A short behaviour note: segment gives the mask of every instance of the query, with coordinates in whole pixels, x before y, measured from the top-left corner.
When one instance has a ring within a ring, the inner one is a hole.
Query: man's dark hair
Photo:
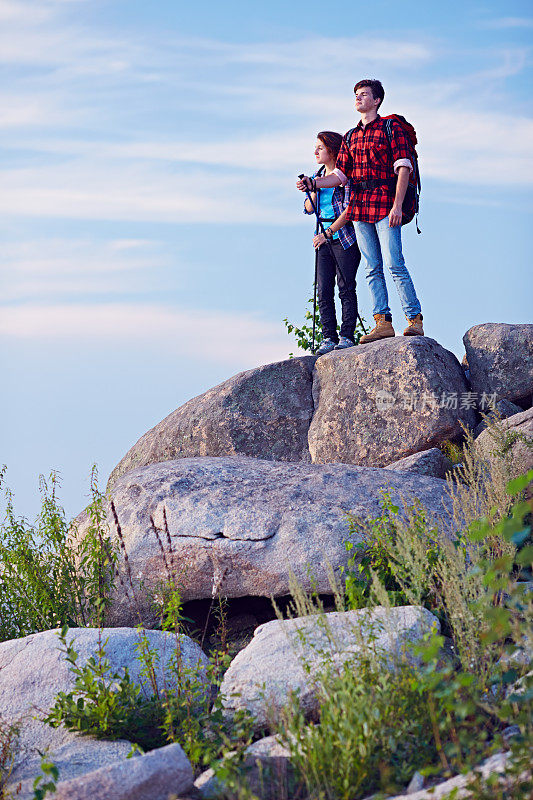
[[[343,138],[341,134],[333,131],[322,131],[317,134],[317,138],[323,143],[332,157],[336,159],[342,143]]]
[[[379,80],[373,79],[363,79],[357,83],[354,87],[354,93],[356,93],[359,88],[368,87],[371,89],[372,93],[374,99],[379,99],[380,101],[379,105],[377,106],[378,110],[383,101],[385,93],[383,86]]]

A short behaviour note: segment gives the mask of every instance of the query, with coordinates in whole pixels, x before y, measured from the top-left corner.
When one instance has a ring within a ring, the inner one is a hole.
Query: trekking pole
[[[314,284],[313,307],[312,345],[312,352],[314,355],[315,349],[316,312],[317,296],[317,284],[318,262],[318,248],[315,248],[315,263]],[[324,230],[323,225],[320,219],[317,208],[308,189],[306,188],[305,192],[315,214],[317,222],[316,221],[315,235],[317,235],[319,231],[319,226],[321,226],[323,232]],[[298,176],[301,180],[306,176],[303,174]]]
[[[330,240],[326,235],[324,226],[320,217],[316,206],[312,199],[310,192],[306,185],[305,193],[313,209],[313,211],[317,219],[317,233],[319,228],[325,239],[325,241],[328,246],[330,253],[339,272],[341,272],[339,264],[336,257]],[[315,252],[315,299],[316,297],[317,265],[318,249]],[[367,333],[362,320],[358,312],[358,319],[365,334]],[[313,344],[314,342],[314,327],[315,309],[314,307],[313,324]],[[297,176],[301,181],[306,177],[303,173]]]
[[[318,264],[318,248],[315,248],[315,258],[314,281],[313,308],[313,314],[312,337],[312,353],[315,354],[315,340],[316,318],[317,294],[317,286]],[[318,234],[318,221],[315,230],[315,235]]]

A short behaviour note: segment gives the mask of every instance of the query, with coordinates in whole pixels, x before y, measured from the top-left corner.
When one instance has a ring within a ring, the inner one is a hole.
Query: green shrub
[[[39,775],[34,779],[33,786],[33,796],[32,800],[44,800],[48,794],[53,794],[56,789],[56,785],[59,779],[59,770],[55,763],[50,758],[47,752],[41,754],[41,761],[40,765],[41,771]]]
[[[218,693],[214,701],[209,690],[195,669],[186,668],[181,661],[180,635],[176,633],[175,657],[165,669],[162,689],[156,679],[159,656],[157,651],[151,647],[143,630],[139,629],[138,657],[142,667],[140,684],[133,683],[126,668],[113,672],[105,650],[107,641],[100,640],[96,655],[90,658],[83,667],[77,664],[78,655],[72,641],[68,643],[66,626],[59,635],[63,652],[75,679],[72,690],[58,694],[55,703],[43,720],[53,727],[63,725],[70,730],[102,739],[127,739],[144,751],[153,749],[174,742],[179,742],[194,768],[207,767],[226,750],[237,746],[242,748],[251,741],[249,716],[242,712],[229,724],[223,717],[222,696]],[[207,685],[218,686],[221,680],[221,661],[216,659],[208,671]],[[167,629],[177,606],[172,599],[174,611],[167,609]]]
[[[323,337],[322,327],[318,310],[313,314],[313,297],[309,297],[308,304],[304,317],[304,322],[301,327],[290,322],[286,317],[283,321],[288,334],[293,334],[298,348],[305,351],[312,351],[312,346],[313,338],[312,334],[313,330],[313,316],[315,321],[315,350],[319,347],[322,341]],[[365,333],[360,319],[358,318],[354,335],[355,344],[358,344],[361,337]],[[293,358],[293,353],[289,353],[290,357]]]
[[[41,476],[42,509],[34,525],[15,515],[11,493],[6,490],[7,504],[5,518],[0,527],[0,640],[22,637],[32,633],[63,626],[84,626],[100,624],[107,606],[115,570],[116,552],[106,531],[102,497],[98,491],[95,467],[91,479],[92,501],[87,510],[91,521],[88,534],[77,543],[55,494],[59,483],[56,473],[52,473],[48,482]],[[5,469],[0,476],[1,484]]]
[[[390,605],[423,604],[431,610],[435,610],[437,603],[431,576],[440,553],[438,530],[428,527],[426,511],[418,501],[404,507],[404,519],[397,516],[401,508],[394,504],[389,491],[382,489],[380,504],[383,512],[377,517],[364,520],[348,515],[350,537],[346,543],[347,550],[350,554],[347,567],[342,572],[344,580],[345,603],[347,609],[363,608],[371,603],[373,575],[386,592]],[[353,539],[364,539],[354,544]]]
[[[319,683],[320,724],[309,723],[295,698],[287,710],[280,734],[291,753],[291,758],[312,796],[329,800],[353,800],[378,789],[393,792],[407,782],[415,770],[432,761],[436,755],[424,693],[412,668],[406,664],[400,665],[393,671],[377,658],[368,654],[343,666],[340,672],[332,671],[321,676]]]
[[[472,522],[455,544],[444,537],[433,539],[434,531],[426,531],[430,544],[424,538],[423,511],[416,503],[403,520],[385,493],[382,516],[372,522],[373,546],[366,550],[366,568],[371,579],[367,603],[418,602],[428,598],[433,611],[439,611],[452,638],[452,653],[443,656],[444,637],[435,633],[414,650],[423,664],[415,670],[406,663],[385,665],[368,640],[362,655],[340,669],[328,669],[318,677],[319,720],[309,723],[295,696],[286,711],[285,726],[279,731],[312,797],[318,800],[356,800],[378,790],[394,793],[406,784],[416,769],[440,781],[476,764],[490,753],[504,748],[503,729],[518,725],[519,734],[511,740],[512,758],[508,771],[517,787],[531,792],[531,777],[527,775],[533,736],[531,653],[533,649],[533,602],[516,577],[532,563],[530,505],[519,498],[533,476],[533,472],[507,485],[508,496],[513,504],[508,514],[496,521],[496,514]],[[484,798],[501,789],[476,779],[472,785],[473,797]],[[293,591],[298,609],[313,608],[313,613],[322,613],[312,596],[304,601],[301,587]]]
[[[9,780],[15,761],[18,750],[19,742],[20,728],[19,724],[7,723],[0,714],[0,800],[7,800],[11,796],[7,792],[6,785]]]
[[[105,653],[106,642],[100,639],[96,655],[90,657],[83,667],[77,665],[78,656],[72,642],[68,643],[66,637],[69,629],[65,626],[59,635],[62,651],[75,679],[72,691],[57,694],[55,704],[44,719],[52,728],[63,724],[67,729],[105,739],[129,738],[147,750],[162,745],[162,736],[158,728],[158,718],[154,700],[145,698],[140,687],[132,682],[127,668],[120,672],[113,672]]]

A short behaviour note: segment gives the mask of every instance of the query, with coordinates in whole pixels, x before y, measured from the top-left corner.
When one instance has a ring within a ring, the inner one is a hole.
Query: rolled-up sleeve
[[[409,168],[411,173],[413,168],[411,161],[411,149],[405,133],[399,124],[395,122],[391,126],[391,146],[394,172],[397,174],[400,167],[405,166]]]
[[[334,174],[340,179],[342,187],[343,186],[345,186],[348,182],[349,179],[347,177],[340,169],[336,167],[333,171],[333,175]]]
[[[344,137],[336,160],[335,168],[333,171],[341,181],[343,187],[348,182],[348,178],[352,176],[353,170],[353,160],[345,139]]]
[[[408,167],[411,173],[413,171],[413,167],[409,158],[400,158],[395,161],[393,165],[394,171],[397,175],[400,167]]]
[[[343,210],[347,209],[350,201],[351,187],[351,182],[349,179],[347,183],[344,187],[344,195],[343,202],[342,206]]]

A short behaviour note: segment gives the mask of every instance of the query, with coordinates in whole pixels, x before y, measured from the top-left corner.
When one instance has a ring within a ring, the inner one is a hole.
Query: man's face
[[[374,98],[372,90],[369,86],[363,86],[356,91],[355,100],[356,110],[360,113],[367,113],[373,110],[377,110],[379,103],[379,98]]]

